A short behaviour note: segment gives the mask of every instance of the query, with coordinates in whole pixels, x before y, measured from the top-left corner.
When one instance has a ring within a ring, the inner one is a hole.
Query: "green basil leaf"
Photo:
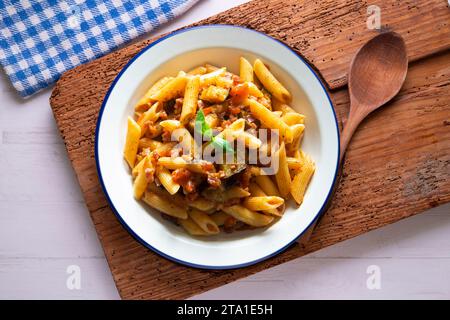
[[[195,123],[195,130],[203,135],[208,134],[213,134],[207,132],[212,130],[211,129],[206,122],[205,116],[203,111],[201,110],[199,110],[196,116]]]
[[[212,129],[207,129],[203,134],[204,137],[206,137],[206,139],[210,141],[213,140],[214,136],[213,138],[213,133]]]
[[[213,137],[213,138],[212,142],[216,149],[217,148],[222,149],[226,151],[228,153],[234,153],[234,150],[228,141],[220,137]]]
[[[226,151],[227,152],[234,153],[234,151],[232,147],[228,141],[222,138],[213,136],[213,131],[206,122],[205,116],[202,110],[199,110],[196,116],[194,130],[198,133],[199,133],[208,139],[212,142],[215,148],[221,149]]]

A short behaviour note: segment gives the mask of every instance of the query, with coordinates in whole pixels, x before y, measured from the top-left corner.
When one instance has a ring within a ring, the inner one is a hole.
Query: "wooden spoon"
[[[398,34],[394,32],[386,32],[376,36],[358,50],[351,63],[348,77],[348,81],[350,100],[350,113],[341,136],[340,147],[340,164],[342,167],[342,160],[349,142],[357,127],[368,114],[390,101],[400,90],[405,80],[408,66],[408,61],[405,44],[403,38]],[[321,217],[314,223],[298,241],[303,247],[308,242],[314,229]],[[326,206],[330,205],[332,197],[330,197]],[[338,182],[334,185],[333,194],[336,189]],[[341,170],[339,170],[339,175],[337,181],[340,178]]]
[[[400,90],[405,80],[408,66],[408,59],[406,51],[406,47],[403,39],[400,35],[394,32],[386,32],[376,36],[358,50],[351,63],[348,77],[348,81],[350,100],[350,113],[341,136],[340,147],[340,162],[357,127],[368,114],[390,101]]]

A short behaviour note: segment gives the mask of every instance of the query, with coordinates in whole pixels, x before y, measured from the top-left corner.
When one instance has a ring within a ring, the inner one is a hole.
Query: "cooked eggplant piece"
[[[246,169],[247,165],[245,164],[238,163],[236,164],[225,164],[221,165],[221,169],[224,173],[224,177],[225,179],[230,177]]]

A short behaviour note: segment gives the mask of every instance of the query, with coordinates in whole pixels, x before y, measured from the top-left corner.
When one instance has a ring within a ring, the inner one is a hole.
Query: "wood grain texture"
[[[330,89],[336,89],[344,86],[347,82],[346,73],[352,57],[358,48],[379,32],[367,28],[368,6],[377,5],[380,9],[382,30],[392,30],[398,32],[405,40],[407,46],[409,61],[414,61],[450,48],[450,11],[445,0],[423,0],[419,1],[379,0],[373,1],[337,0],[308,1],[296,0],[265,0],[261,1],[252,1],[199,22],[192,25],[217,24],[234,24],[254,29],[265,33],[287,44],[311,63],[320,73]],[[116,68],[123,66],[131,57],[157,38],[137,43],[77,68],[73,72],[78,72],[87,68],[110,68],[112,73],[106,73],[104,79],[98,79],[105,85],[110,82],[109,76],[114,76]]]
[[[381,29],[395,31],[402,35],[406,43],[410,61],[414,61],[443,50],[450,48],[450,11],[445,0],[398,1],[394,0],[363,1],[345,0],[287,1],[271,0],[266,1],[250,2],[240,6],[238,10],[232,9],[201,22],[218,24],[225,23],[240,25],[260,31],[272,36],[288,44],[296,51],[304,56],[320,72],[330,89],[336,89],[346,84],[347,80],[346,74],[352,57],[358,48],[375,35],[376,31],[367,29],[367,20],[370,15],[367,11],[369,6],[374,5],[380,7],[381,21]]]
[[[116,74],[137,51],[144,46],[145,42],[121,50],[65,74],[57,84],[51,98],[51,104],[90,212],[122,298],[185,298],[341,241],[412,215],[450,200],[450,53],[446,53],[415,63],[410,69],[406,84],[398,97],[386,108],[371,115],[361,126],[349,147],[342,179],[333,203],[313,234],[310,242],[305,248],[295,245],[280,255],[260,264],[243,269],[228,271],[209,271],[187,268],[161,258],[136,242],[121,226],[109,208],[100,187],[96,173],[94,155],[94,134],[97,114],[106,91]],[[345,89],[331,94],[339,119],[348,113],[348,95]],[[241,24],[252,19],[253,15],[241,14]],[[252,5],[243,5],[241,13],[251,9]],[[265,1],[264,5],[277,5],[271,1]],[[261,25],[269,23],[262,18]],[[223,18],[225,22],[237,22]]]

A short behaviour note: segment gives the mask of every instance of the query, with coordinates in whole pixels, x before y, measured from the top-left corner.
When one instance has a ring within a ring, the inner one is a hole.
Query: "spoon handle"
[[[350,141],[354,133],[361,122],[367,114],[361,106],[358,106],[352,103],[349,116],[346,122],[342,134],[341,132],[340,149],[340,157],[339,161],[342,166],[342,160],[347,148]]]

